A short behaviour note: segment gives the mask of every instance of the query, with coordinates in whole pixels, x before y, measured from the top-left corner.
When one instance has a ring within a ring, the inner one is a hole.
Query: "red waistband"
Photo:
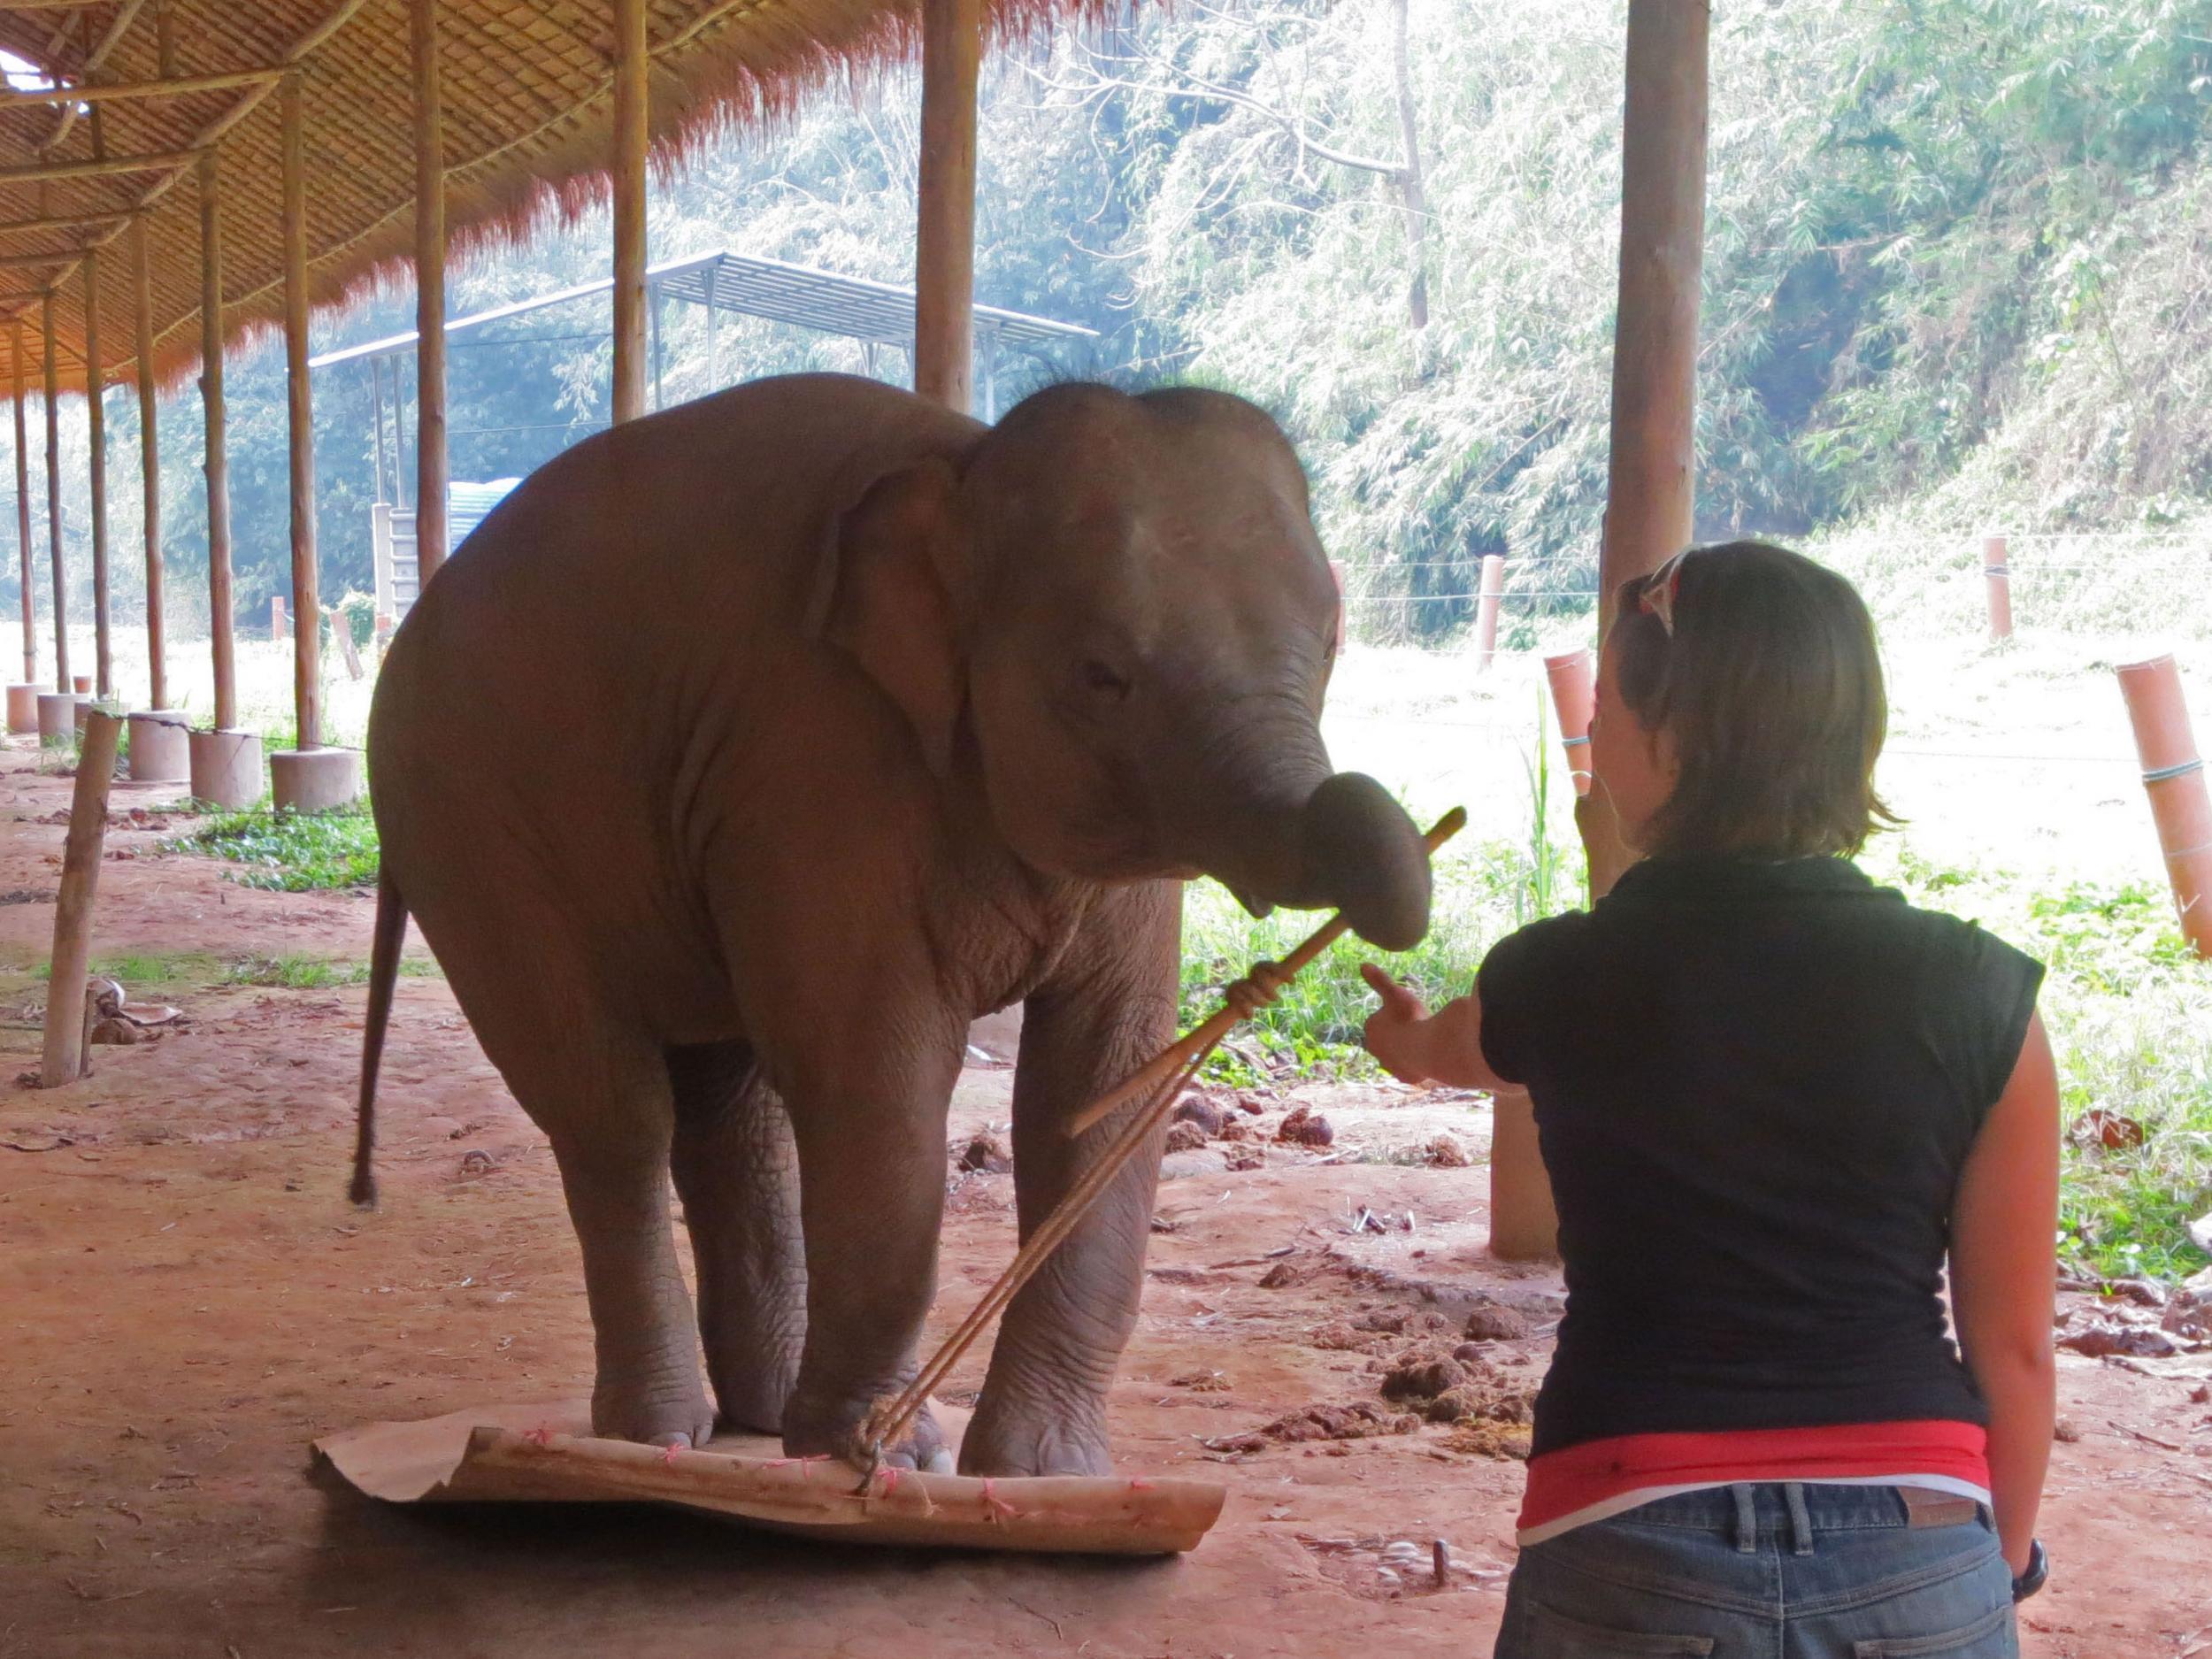
[[[1585,1442],[1532,1458],[1518,1528],[1525,1532],[1631,1491],[1767,1481],[1864,1480],[1909,1475],[1942,1476],[1985,1490],[1989,1484],[1985,1428],[1964,1422],[1932,1419],[1796,1428],[1636,1434]]]

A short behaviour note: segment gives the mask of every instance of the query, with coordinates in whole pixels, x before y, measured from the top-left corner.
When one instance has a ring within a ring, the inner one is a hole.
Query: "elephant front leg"
[[[1104,1474],[1111,1469],[1104,1409],[1113,1372],[1136,1321],[1158,1167],[1160,1134],[1113,1178],[1075,1229],[1012,1302],[1002,1322],[980,1400],[962,1448],[961,1471],[975,1475]],[[1015,1171],[1021,1235],[1027,1240],[1126,1125],[1125,1112],[1072,1140],[1064,1132],[1069,1118],[1156,1054],[1173,1036],[1180,906],[1180,886],[1162,882],[1115,892],[1101,902],[1053,983],[1032,995],[1025,1006],[1014,1105]]]
[[[860,1429],[874,1404],[899,1393],[917,1372],[916,1352],[933,1294],[945,1177],[945,1115],[960,1061],[962,1023],[934,1009],[905,1019],[877,1008],[867,1030],[818,1031],[785,1091],[798,1149],[806,1282],[806,1335],[796,1382],[782,1414],[787,1455],[854,1455]],[[925,1410],[902,1444],[884,1449],[893,1465],[949,1470],[950,1462],[935,1421]]]

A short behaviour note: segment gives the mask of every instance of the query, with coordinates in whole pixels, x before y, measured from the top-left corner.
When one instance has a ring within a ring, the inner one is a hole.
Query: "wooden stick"
[[[50,289],[41,296],[44,382],[45,465],[49,518],[49,539],[53,582],[51,608],[56,642],[56,687],[58,692],[72,690],[66,634],[66,596],[59,462],[58,355],[55,341],[54,296]]]
[[[39,155],[50,156],[60,147],[73,129],[81,104],[96,96],[95,77],[133,25],[147,0],[125,0],[114,12],[101,36],[84,51],[77,73],[78,87],[51,89],[61,96],[58,118],[46,139],[38,147]],[[98,132],[98,111],[96,104],[92,111],[95,157],[104,156],[105,150]],[[80,18],[81,26],[88,26],[89,19]]]
[[[17,106],[62,105],[203,94],[278,81],[288,72],[283,66],[268,66],[127,82],[88,82],[58,87],[14,89],[0,94],[0,111]]]
[[[122,721],[101,710],[88,711],[76,773],[56,911],[40,1081],[42,1087],[58,1087],[75,1080],[84,1069],[85,1005],[94,904],[103,851],[109,799]]]
[[[81,261],[87,251],[82,249],[69,249],[17,252],[0,254],[0,270],[35,270],[67,265]]]
[[[612,159],[613,230],[612,349],[613,354],[612,419],[617,424],[637,418],[645,411],[646,230],[649,58],[644,0],[614,0],[616,63]]]
[[[449,461],[447,436],[445,300],[446,230],[443,185],[442,104],[436,0],[411,0],[410,10],[415,100],[418,418],[416,539],[419,594],[424,592],[447,556]]]
[[[88,214],[50,214],[0,222],[0,234],[41,231],[119,227],[138,217],[131,211]]]
[[[195,160],[198,153],[195,149],[99,157],[88,157],[0,166],[0,183],[51,182],[181,168]]]
[[[211,635],[214,672],[213,725],[216,730],[231,730],[236,722],[236,706],[232,578],[232,541],[227,454],[219,184],[215,152],[209,150],[200,158],[198,180],[202,238],[203,400],[205,433],[205,466],[209,543]]]
[[[107,505],[104,375],[99,337],[99,265],[96,255],[88,251],[83,265],[83,313],[90,511],[96,640],[96,691],[104,703],[113,696]]]
[[[316,484],[309,356],[309,306],[303,96],[298,74],[286,78],[280,90],[282,171],[282,232],[285,270],[285,327],[288,376],[291,565],[295,619],[295,695],[297,749],[309,750],[321,748],[319,637],[321,626],[316,525]]]
[[[24,376],[24,332],[21,321],[10,323],[13,430],[15,456],[17,511],[20,557],[19,591],[24,667],[23,684],[34,684],[37,679],[33,542],[31,525]]]
[[[972,403],[972,278],[978,71],[982,35],[980,0],[923,0],[923,79],[918,192],[918,208],[914,371],[916,393],[965,414]]]
[[[150,709],[166,709],[165,651],[157,424],[157,386],[154,373],[150,253],[146,224],[142,218],[133,226],[135,374],[140,424],[147,642],[150,678]]]

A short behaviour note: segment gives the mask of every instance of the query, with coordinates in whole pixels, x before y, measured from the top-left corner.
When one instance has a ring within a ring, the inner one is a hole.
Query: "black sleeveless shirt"
[[[1615,1435],[1941,1419],[1985,1423],[1986,1411],[1950,1340],[1939,1296],[1953,1195],[1970,1145],[2015,1069],[2043,973],[2041,965],[1970,924],[1914,908],[1843,860],[1687,856],[1644,860],[1593,908],[1526,926],[1492,949],[1479,974],[1484,1056],[1500,1078],[1528,1087],[1556,1202],[1569,1304],[1536,1409],[1535,1454]]]

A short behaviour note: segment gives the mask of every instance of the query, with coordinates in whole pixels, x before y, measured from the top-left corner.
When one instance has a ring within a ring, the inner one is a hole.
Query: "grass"
[[[349,888],[374,885],[379,869],[379,845],[374,821],[365,805],[312,814],[255,810],[217,817],[192,833],[171,843],[174,850],[222,858],[246,867],[230,879],[250,887],[292,892]]]
[[[298,989],[322,988],[365,983],[371,972],[368,962],[291,955],[227,960],[203,953],[172,956],[133,955],[95,960],[88,970],[92,977],[115,979],[133,993],[162,987],[265,987]],[[403,956],[398,968],[401,977],[432,978],[441,975],[434,960]],[[22,971],[42,983],[50,977],[50,962],[40,962]]]

